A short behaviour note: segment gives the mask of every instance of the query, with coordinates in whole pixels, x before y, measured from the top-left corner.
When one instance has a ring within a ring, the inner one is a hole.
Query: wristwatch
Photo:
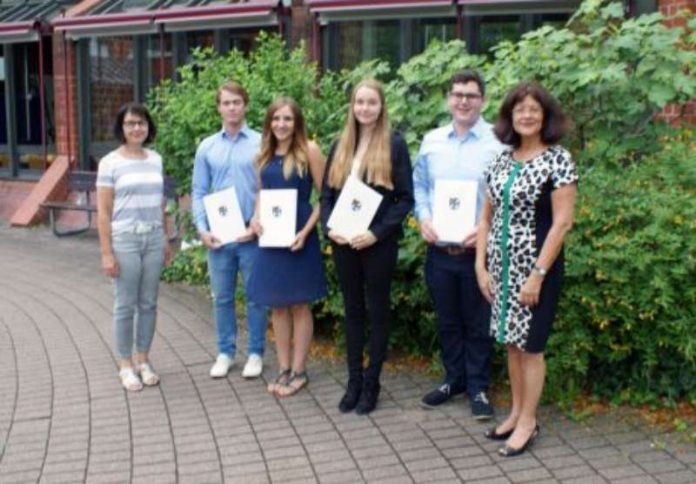
[[[538,275],[542,277],[542,278],[546,276],[548,271],[542,267],[538,265],[535,264],[533,267],[533,271],[537,273]]]

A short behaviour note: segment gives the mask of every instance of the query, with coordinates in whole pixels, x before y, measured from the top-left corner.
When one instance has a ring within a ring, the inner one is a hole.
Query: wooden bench
[[[47,209],[49,214],[49,220],[53,233],[59,237],[83,233],[91,228],[93,215],[97,212],[97,205],[92,199],[92,194],[96,189],[97,172],[79,171],[72,171],[67,174],[68,193],[77,192],[83,201],[78,203],[66,201],[58,202],[51,201],[43,203],[42,207]],[[79,211],[87,213],[87,222],[85,226],[63,230],[59,229],[57,222],[58,214],[62,211]],[[175,221],[175,233],[169,236],[169,240],[177,239],[179,230],[178,199],[175,180],[171,177],[164,176],[164,192],[168,202],[173,201],[177,210],[174,215]]]

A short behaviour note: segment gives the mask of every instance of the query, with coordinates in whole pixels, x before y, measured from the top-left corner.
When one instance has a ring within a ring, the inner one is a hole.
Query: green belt
[[[503,189],[503,210],[502,233],[500,246],[502,257],[502,281],[501,310],[500,314],[497,340],[500,344],[505,342],[506,323],[508,311],[509,273],[509,254],[507,248],[509,236],[510,200],[510,193],[512,185],[522,166],[521,164],[516,164],[510,173]]]

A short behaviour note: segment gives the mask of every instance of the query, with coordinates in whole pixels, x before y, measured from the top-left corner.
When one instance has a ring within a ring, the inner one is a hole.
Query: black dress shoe
[[[501,456],[506,457],[512,457],[520,455],[526,451],[527,449],[533,442],[540,432],[540,428],[538,424],[537,424],[534,430],[522,447],[518,448],[514,448],[507,445],[500,448],[498,452]]]
[[[379,382],[369,382],[364,385],[360,397],[359,401],[356,407],[356,413],[359,415],[366,415],[372,412],[376,408],[379,394],[381,388]]]
[[[483,434],[488,439],[492,440],[499,441],[507,440],[511,435],[514,431],[514,428],[509,430],[505,432],[499,433],[496,432],[497,428],[496,427],[492,427]]]
[[[346,391],[341,400],[338,406],[340,412],[345,413],[350,412],[355,409],[357,405],[361,395],[362,386],[362,382],[355,380],[349,380],[346,389]]]

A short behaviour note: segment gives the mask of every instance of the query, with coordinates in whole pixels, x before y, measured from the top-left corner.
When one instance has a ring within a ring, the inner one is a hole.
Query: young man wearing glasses
[[[485,169],[504,147],[493,134],[492,126],[480,117],[484,102],[485,84],[479,73],[471,70],[464,70],[454,75],[450,81],[447,102],[452,118],[451,124],[430,131],[423,139],[416,162],[414,173],[415,210],[423,239],[428,243],[425,272],[427,284],[435,306],[445,379],[441,385],[423,397],[421,405],[431,408],[441,405],[457,394],[467,392],[473,415],[477,420],[487,420],[493,416],[493,408],[487,396],[489,381],[492,340],[489,335],[490,307],[479,290],[474,269],[475,261],[476,227],[459,244],[441,242],[432,224],[435,180],[455,180],[478,182],[476,214],[478,220],[485,193],[483,178]]]

